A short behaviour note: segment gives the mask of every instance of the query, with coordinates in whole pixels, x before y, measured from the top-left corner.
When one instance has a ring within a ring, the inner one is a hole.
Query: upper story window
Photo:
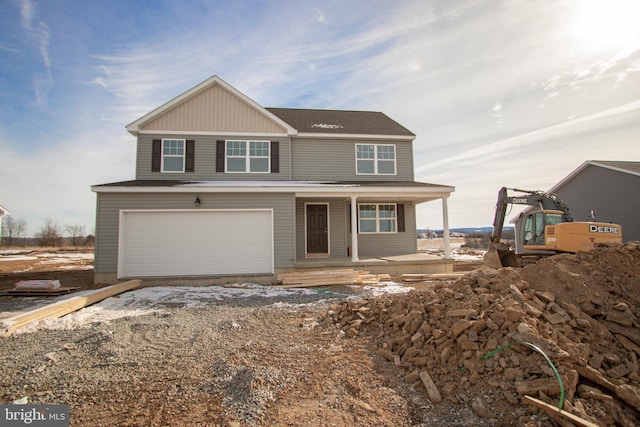
[[[270,141],[250,141],[226,140],[226,172],[251,173],[269,173],[271,164]]]
[[[396,164],[395,145],[379,144],[356,144],[356,174],[389,175],[396,175]]]
[[[162,139],[162,160],[161,171],[171,173],[181,173],[185,171],[185,139]]]
[[[195,172],[195,140],[190,140],[169,138],[163,139],[152,139],[151,167],[151,172],[172,173]]]
[[[393,233],[397,232],[397,225],[396,204],[361,204],[358,206],[359,210],[359,233]]]

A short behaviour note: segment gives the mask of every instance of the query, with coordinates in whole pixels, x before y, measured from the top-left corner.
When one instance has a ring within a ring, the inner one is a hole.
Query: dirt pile
[[[524,395],[529,395],[556,406],[563,403],[563,409],[598,425],[640,425],[640,370],[638,359],[640,352],[640,249],[638,241],[629,244],[600,247],[588,253],[553,256],[520,270],[480,268],[454,283],[432,283],[411,293],[341,303],[330,307],[324,319],[324,325],[337,324],[348,338],[357,336],[374,340],[378,354],[394,365],[397,373],[435,403],[444,402],[469,404],[478,415],[501,425],[552,423],[547,414],[521,402]]]

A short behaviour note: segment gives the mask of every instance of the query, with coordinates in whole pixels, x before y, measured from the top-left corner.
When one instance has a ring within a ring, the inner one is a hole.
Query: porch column
[[[358,217],[357,196],[351,196],[351,252],[351,262],[359,262],[358,251]]]
[[[450,247],[449,224],[448,217],[448,208],[447,201],[448,197],[442,197],[443,219],[443,229],[444,251],[444,258],[451,258]]]

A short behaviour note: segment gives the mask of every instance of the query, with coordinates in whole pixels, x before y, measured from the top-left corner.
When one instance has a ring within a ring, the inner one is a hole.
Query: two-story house
[[[416,253],[416,205],[436,200],[442,201],[443,227],[447,230],[447,200],[454,187],[414,181],[413,146],[415,135],[381,112],[264,108],[215,75],[128,125],[127,130],[138,139],[135,180],[91,186],[97,194],[95,276],[96,282],[111,282],[126,278],[204,277],[253,275],[273,278],[280,272],[311,265],[317,268],[392,262],[393,257]],[[445,258],[415,272],[437,272],[452,271],[447,242]]]

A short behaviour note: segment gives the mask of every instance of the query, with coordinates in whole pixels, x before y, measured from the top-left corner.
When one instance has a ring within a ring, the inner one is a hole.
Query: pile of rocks
[[[520,270],[509,268],[497,269],[481,268],[454,282],[434,282],[409,293],[341,303],[330,307],[324,318],[325,324],[338,325],[349,339],[358,336],[374,340],[378,354],[394,365],[398,375],[425,392],[434,403],[442,401],[470,404],[480,416],[496,419],[505,424],[527,424],[537,409],[521,404],[522,396],[529,395],[554,405],[596,424],[640,425],[640,389],[640,332],[638,321],[640,313],[640,251],[638,241],[630,244],[601,247],[587,253],[553,256]]]

